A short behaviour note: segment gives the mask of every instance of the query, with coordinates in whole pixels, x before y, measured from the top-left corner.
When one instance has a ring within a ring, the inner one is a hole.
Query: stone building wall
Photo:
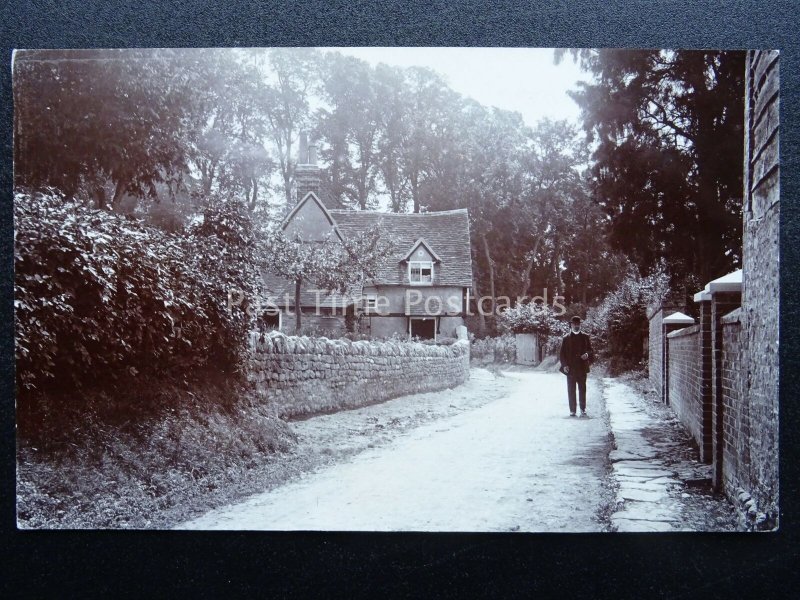
[[[351,342],[345,339],[330,340],[325,338],[289,337],[277,331],[264,336],[254,335],[251,341],[252,357],[247,377],[260,397],[272,406],[278,415],[286,418],[359,407],[409,394],[436,391],[458,386],[469,379],[469,344],[464,340],[448,346],[408,343],[363,341]]]
[[[669,354],[670,362],[668,372],[668,395],[669,403],[681,421],[687,428],[700,447],[704,445],[703,410],[701,391],[701,325],[694,325],[668,334]]]

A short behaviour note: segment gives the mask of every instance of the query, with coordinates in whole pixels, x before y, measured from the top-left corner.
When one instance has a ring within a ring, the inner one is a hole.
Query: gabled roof
[[[306,202],[310,201],[317,204],[332,226],[335,227],[336,223],[330,213],[328,208],[316,194],[315,192],[308,192],[291,210],[285,217],[281,225],[281,229],[285,229],[288,224],[294,217],[300,209]]]
[[[425,247],[428,252],[433,258],[435,262],[441,262],[441,260],[428,243],[423,238],[419,238],[411,247],[402,260],[404,261],[408,261],[410,257],[417,248],[421,245],[425,246]]]
[[[449,285],[463,287],[472,286],[471,250],[468,211],[463,209],[425,213],[388,213],[373,211],[333,210],[328,211],[338,225],[338,229],[345,238],[358,235],[371,227],[382,224],[395,239],[397,243],[395,252],[385,260],[379,271],[376,284],[403,284],[406,273],[405,265],[400,264],[406,259],[408,247],[415,248],[417,240],[424,239],[429,250],[435,248],[439,263],[436,270],[435,281],[436,285]]]
[[[313,192],[309,192],[285,219],[282,228],[286,226],[301,205],[306,202],[316,202],[330,220],[339,238],[354,237],[381,223],[397,242],[394,253],[385,259],[380,267],[376,284],[400,285],[407,284],[407,274],[406,259],[422,243],[437,261],[435,284],[463,287],[472,286],[472,274],[469,223],[467,209],[415,214],[386,213],[374,211],[357,211],[341,209],[327,209]],[[263,279],[267,294],[274,303],[281,307],[294,305],[294,282],[265,271]],[[320,295],[321,307],[341,307],[361,296],[362,286],[355,283],[346,295],[336,292]],[[310,291],[314,286],[310,284],[303,284],[301,292],[301,306],[315,306],[317,298],[316,294]]]

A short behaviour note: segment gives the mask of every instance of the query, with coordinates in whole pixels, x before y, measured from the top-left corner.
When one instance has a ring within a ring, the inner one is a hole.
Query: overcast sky
[[[579,110],[574,101],[566,94],[567,90],[575,89],[577,80],[589,80],[568,54],[557,67],[553,62],[553,49],[510,48],[323,48],[323,50],[334,50],[360,58],[374,65],[381,62],[402,67],[417,66],[429,67],[445,77],[452,89],[485,105],[520,112],[528,125],[533,125],[542,118],[567,119],[579,125]]]

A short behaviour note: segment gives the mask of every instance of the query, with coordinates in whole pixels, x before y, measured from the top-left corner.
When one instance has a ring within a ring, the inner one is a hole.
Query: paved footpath
[[[615,530],[620,532],[713,531],[729,531],[735,529],[735,519],[732,508],[724,498],[711,494],[710,485],[711,467],[699,462],[689,442],[688,435],[670,410],[662,404],[649,401],[632,387],[616,379],[606,378],[603,382],[607,408],[616,448],[610,454],[612,465],[611,477],[617,488],[617,510],[612,513],[611,522]]]
[[[178,527],[184,529],[431,531],[515,531],[582,532],[603,530],[605,524],[597,513],[607,493],[607,472],[610,443],[600,387],[593,379],[589,383],[589,418],[569,418],[565,394],[565,380],[561,374],[525,370],[504,373],[508,394],[472,410],[422,425],[379,447],[363,451],[350,459],[238,504],[215,510]]]

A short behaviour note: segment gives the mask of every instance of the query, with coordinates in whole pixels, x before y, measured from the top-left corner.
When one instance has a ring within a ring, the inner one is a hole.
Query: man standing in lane
[[[561,372],[567,376],[569,410],[572,417],[576,416],[576,386],[577,384],[581,412],[581,416],[586,416],[586,380],[590,364],[594,359],[589,336],[580,331],[581,319],[577,315],[571,318],[571,331],[563,338],[560,351]]]

